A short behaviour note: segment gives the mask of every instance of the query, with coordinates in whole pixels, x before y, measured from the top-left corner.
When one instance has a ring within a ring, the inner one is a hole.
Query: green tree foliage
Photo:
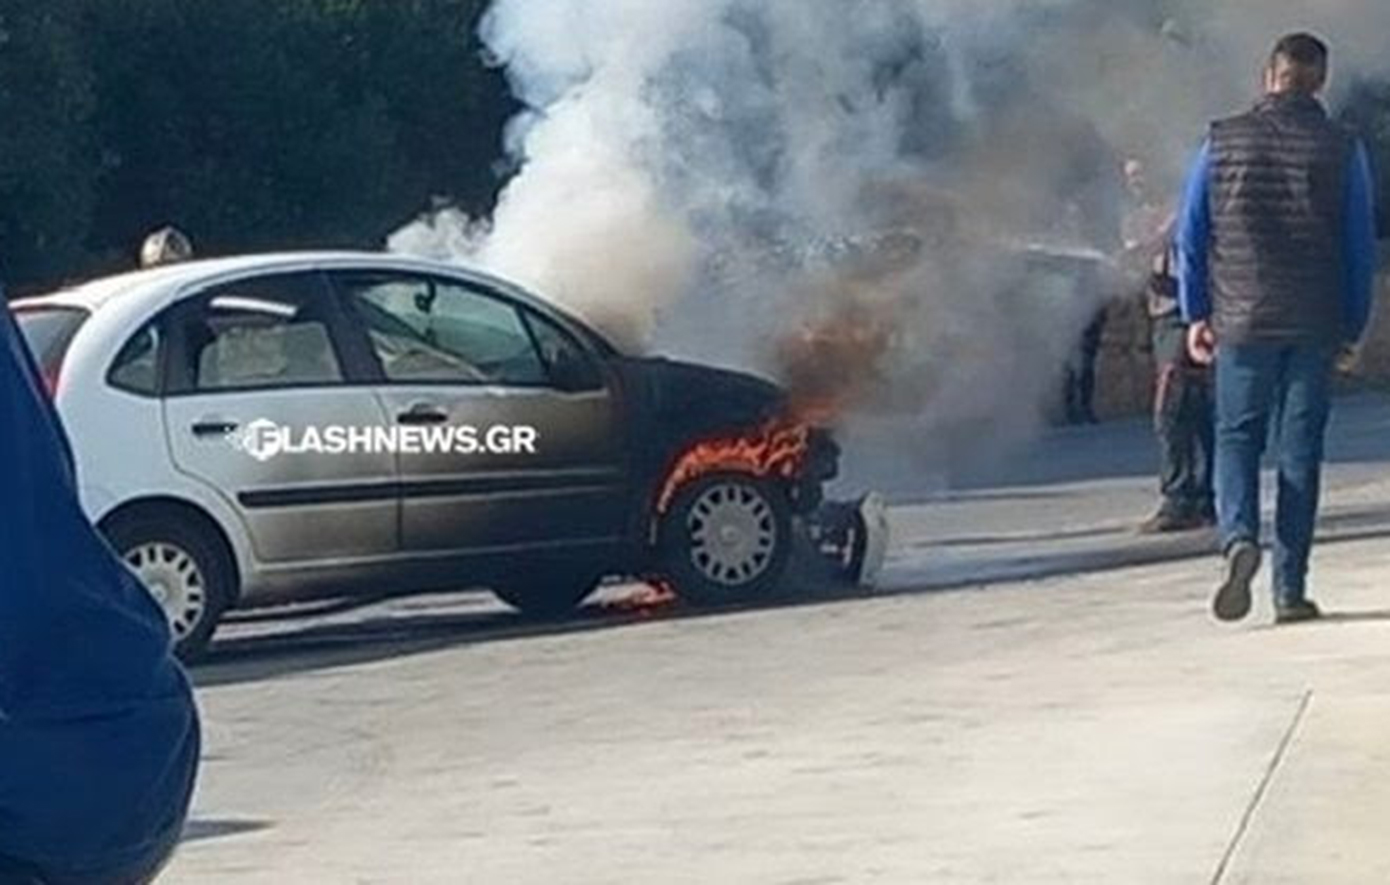
[[[127,265],[144,232],[171,222],[186,228],[204,253],[318,246],[377,246],[385,234],[439,197],[477,212],[493,200],[499,181],[493,165],[501,152],[501,129],[513,110],[500,74],[484,65],[474,31],[486,0],[44,0],[0,0],[5,30],[0,33],[0,145],[0,247],[11,279],[24,288]]]
[[[83,51],[78,0],[0,0],[0,264],[9,279],[27,280],[60,275],[83,257],[98,171],[91,161],[91,120],[94,109],[92,79]]]

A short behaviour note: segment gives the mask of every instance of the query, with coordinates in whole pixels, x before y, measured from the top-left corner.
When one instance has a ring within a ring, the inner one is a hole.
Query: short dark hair
[[[1327,60],[1332,54],[1323,39],[1311,33],[1292,33],[1278,41],[1270,59],[1283,58],[1306,67],[1327,67]]]
[[[1300,66],[1327,68],[1331,51],[1328,46],[1321,38],[1307,32],[1287,35],[1278,41],[1271,56],[1271,60],[1284,59]]]
[[[1311,33],[1302,32],[1288,35],[1279,40],[1270,56],[1270,69],[1277,69],[1281,62],[1286,66],[1289,78],[1288,86],[1306,92],[1317,92],[1325,85],[1329,69],[1330,51],[1326,42]]]

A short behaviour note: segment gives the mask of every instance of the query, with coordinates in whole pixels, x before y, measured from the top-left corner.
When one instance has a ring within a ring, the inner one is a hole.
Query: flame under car
[[[625,355],[585,324],[504,280],[450,266],[374,254],[266,255],[198,262],[107,279],[13,305],[73,440],[87,513],[165,607],[185,658],[204,653],[220,618],[230,608],[319,597],[488,587],[523,613],[551,616],[578,607],[607,576],[651,577],[697,605],[756,600],[775,589],[789,564],[796,521],[821,506],[823,486],[837,471],[838,450],[826,431],[794,416],[786,392],[764,379],[699,365]],[[264,444],[271,429],[299,438],[322,427],[431,432],[452,428],[530,427],[537,443],[462,456],[456,451],[307,450]]]

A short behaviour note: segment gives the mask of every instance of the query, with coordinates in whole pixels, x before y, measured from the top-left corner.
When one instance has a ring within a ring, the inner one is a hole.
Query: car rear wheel
[[[566,573],[560,566],[531,575],[510,577],[507,581],[494,588],[495,595],[514,609],[526,616],[541,619],[554,619],[570,614],[578,609],[597,588],[601,579],[587,572]]]
[[[751,476],[731,473],[712,475],[689,485],[677,495],[661,524],[661,567],[680,598],[699,606],[723,606],[741,604],[766,598],[777,588],[785,574],[793,542],[791,511],[786,499],[773,484]]]
[[[146,585],[168,618],[178,657],[186,662],[193,662],[205,656],[220,619],[232,598],[232,569],[221,546],[204,531],[181,515],[135,514],[129,517],[116,519],[107,529],[109,539],[122,559]]]

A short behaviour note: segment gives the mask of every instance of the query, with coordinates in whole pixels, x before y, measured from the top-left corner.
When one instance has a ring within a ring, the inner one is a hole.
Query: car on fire
[[[758,377],[689,363],[626,355],[581,321],[507,281],[461,267],[377,254],[317,253],[216,259],[117,276],[11,305],[72,439],[84,506],[114,547],[163,604],[184,658],[204,653],[223,613],[235,607],[394,590],[409,592],[485,586],[523,613],[551,617],[578,607],[606,576],[633,576],[666,583],[693,604],[718,605],[757,599],[775,588],[788,565],[796,518],[820,505],[822,485],[837,471],[838,450],[826,431],[796,422],[781,388]],[[306,435],[313,428],[528,428],[526,439],[504,434],[471,455],[430,446],[267,452],[254,446],[255,434],[272,427]]]

